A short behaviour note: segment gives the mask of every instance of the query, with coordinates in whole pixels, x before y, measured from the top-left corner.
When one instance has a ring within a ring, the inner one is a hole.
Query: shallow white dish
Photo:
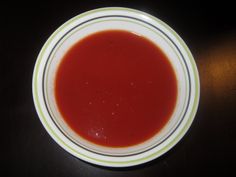
[[[156,158],[162,155],[170,149],[182,138],[189,128],[193,120],[197,110],[199,99],[199,78],[197,68],[191,53],[186,45],[180,37],[170,27],[160,20],[146,13],[132,9],[110,7],[112,8],[103,8],[89,11],[75,17],[68,21],[60,27],[52,34],[43,47],[37,59],[33,75],[33,84],[32,82],[34,103],[38,114],[41,121],[47,131],[51,136],[60,146],[73,155],[81,159],[94,164],[113,167],[126,167],[141,164]],[[175,71],[178,83],[178,96],[175,110],[166,126],[156,135],[149,140],[145,142],[135,146],[124,148],[111,148],[98,146],[87,141],[81,138],[69,128],[58,111],[54,96],[54,80],[57,67],[66,51],[77,41],[95,32],[111,29],[128,30],[148,38],[162,49],[169,59]]]

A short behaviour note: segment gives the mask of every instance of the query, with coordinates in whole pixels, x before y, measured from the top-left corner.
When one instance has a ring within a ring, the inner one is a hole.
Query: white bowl
[[[149,161],[158,157],[166,152],[170,149],[182,138],[189,128],[193,120],[197,110],[199,99],[199,78],[197,68],[191,53],[186,45],[173,29],[160,20],[150,15],[140,11],[126,8],[118,8],[113,7],[109,8],[103,8],[90,11],[77,16],[68,21],[60,27],[52,34],[43,47],[37,59],[33,75],[33,96],[36,109],[40,119],[46,130],[59,145],[73,155],[83,160],[99,165],[114,167],[123,167],[137,165]],[[177,79],[178,90],[177,103],[173,113],[169,121],[160,132],[148,140],[138,145],[122,148],[113,148],[96,145],[78,136],[66,123],[59,112],[56,103],[54,95],[54,83],[56,70],[63,56],[72,45],[90,34],[100,31],[116,29],[131,31],[140,35],[144,36],[159,46],[169,59],[175,72]]]

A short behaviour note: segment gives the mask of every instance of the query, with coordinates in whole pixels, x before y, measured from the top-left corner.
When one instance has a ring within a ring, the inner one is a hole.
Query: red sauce
[[[76,133],[85,139],[96,144],[112,147],[125,147],[141,143],[150,138],[162,129],[169,119],[175,107],[177,96],[177,86],[176,77],[173,69],[166,56],[157,46],[147,39],[143,37],[130,32],[117,30],[110,30],[93,34],[81,40],[72,46],[65,55],[62,60],[57,71],[55,82],[55,91],[56,101],[60,112],[67,123]]]

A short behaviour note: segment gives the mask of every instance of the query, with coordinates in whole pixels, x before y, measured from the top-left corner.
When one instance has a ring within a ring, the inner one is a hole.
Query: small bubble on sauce
[[[97,128],[93,128],[88,131],[88,135],[97,139],[102,139],[106,140],[107,138],[107,137],[104,133],[104,128],[103,127],[99,128],[101,127],[95,127]]]
[[[115,115],[115,112],[110,113],[113,115]]]
[[[129,83],[131,84],[129,85],[134,86],[134,83],[132,82]]]
[[[116,106],[119,107],[119,104],[117,102]]]
[[[89,105],[92,105],[92,102],[89,102]]]
[[[88,80],[86,83],[85,81],[85,85],[88,85],[89,84]]]
[[[105,100],[102,100],[103,105],[105,102]]]

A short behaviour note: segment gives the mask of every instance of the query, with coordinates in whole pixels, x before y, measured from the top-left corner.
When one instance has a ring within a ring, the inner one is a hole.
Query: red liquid
[[[129,32],[116,30],[110,30],[96,33],[91,35],[76,43],[65,55],[58,69],[55,82],[56,101],[62,115],[69,126],[78,134],[85,139],[100,145],[112,147],[122,147],[134,145],[143,142],[159,132],[168,121],[175,107],[177,96],[177,86],[176,77],[172,67],[167,58],[157,46],[145,38]]]

